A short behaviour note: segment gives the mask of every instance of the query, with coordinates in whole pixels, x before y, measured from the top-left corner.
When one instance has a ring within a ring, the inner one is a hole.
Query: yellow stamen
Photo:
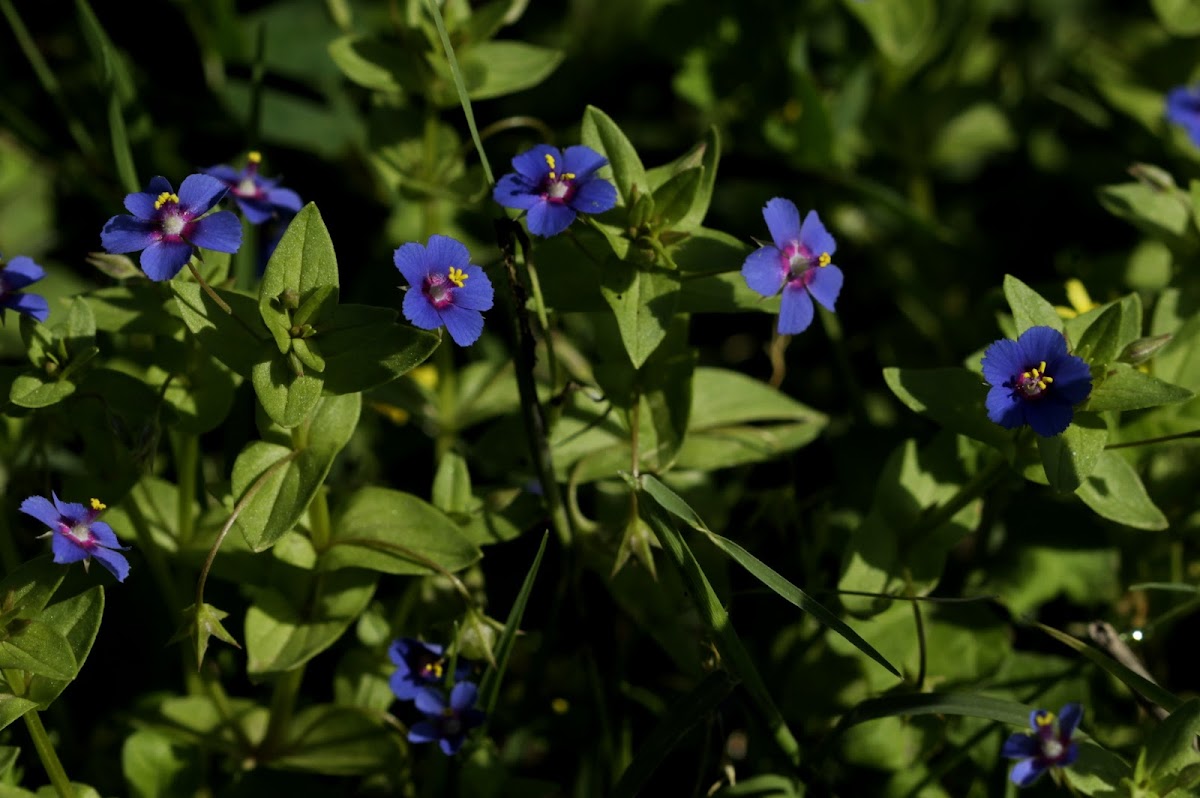
[[[450,267],[448,275],[448,279],[455,285],[460,288],[464,287],[464,282],[470,276],[462,270],[455,267]]]
[[[547,153],[544,157],[550,171],[548,176],[550,180],[557,180],[556,173],[556,161],[553,155]]]
[[[169,202],[178,203],[179,199],[177,195],[173,193],[164,191],[157,198],[154,205],[155,210],[159,210],[165,204]]]
[[[1038,726],[1043,727],[1050,726],[1054,720],[1054,714],[1047,711],[1042,711],[1035,716],[1035,722]]]
[[[108,506],[96,498],[91,498],[90,503],[91,509],[95,511],[101,511],[106,509]]]
[[[566,172],[561,175],[561,180],[574,180],[576,177],[576,173]]]
[[[260,163],[262,159],[262,154],[258,151],[250,151],[247,155],[247,160],[251,163],[256,164]]]
[[[831,255],[827,252],[823,252],[818,259],[818,266],[823,267],[830,265],[831,261]]]

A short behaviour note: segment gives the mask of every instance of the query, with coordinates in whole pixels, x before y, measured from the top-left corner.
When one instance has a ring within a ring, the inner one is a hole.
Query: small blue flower
[[[228,253],[237,252],[241,242],[241,224],[230,210],[205,215],[227,193],[227,186],[209,175],[193,174],[184,180],[177,195],[164,177],[158,176],[151,180],[146,191],[127,195],[124,202],[131,215],[121,215],[111,218],[101,232],[102,245],[109,253],[120,254],[142,250],[140,261],[143,270],[151,280],[159,281],[171,279],[185,266],[198,247]]]
[[[596,171],[608,163],[607,159],[588,147],[581,145],[569,147],[563,152],[549,145],[538,145],[512,159],[515,172],[502,176],[494,190],[493,199],[504,207],[527,210],[527,226],[531,233],[545,237],[557,235],[567,229],[579,213],[597,214],[613,209],[617,200],[616,188],[608,181],[596,176]]]
[[[1014,767],[1010,775],[1011,781],[1019,787],[1027,787],[1036,782],[1050,767],[1066,767],[1073,763],[1078,755],[1078,745],[1070,739],[1083,716],[1083,707],[1077,703],[1068,703],[1061,710],[1056,724],[1054,713],[1041,709],[1035,710],[1030,714],[1030,725],[1034,733],[1014,733],[1004,743],[1001,753],[1005,758],[1021,760]]]
[[[983,376],[991,387],[985,401],[989,419],[1007,429],[1013,429],[1028,424],[1038,436],[1047,437],[1061,434],[1073,419],[1074,407],[1090,395],[1092,384],[1088,366],[1081,358],[1068,354],[1064,336],[1050,326],[1030,327],[1014,341],[1005,339],[994,342],[985,351],[982,361]]]
[[[122,583],[127,577],[130,567],[125,557],[117,552],[127,549],[121,546],[112,529],[107,523],[95,519],[107,507],[97,499],[91,499],[88,507],[78,503],[64,503],[52,492],[52,501],[40,496],[31,496],[22,502],[20,510],[45,524],[49,529],[45,536],[52,536],[53,562],[67,564],[83,560],[86,570],[93,556]]]
[[[258,151],[248,153],[247,165],[239,171],[228,165],[219,165],[203,170],[205,174],[215,177],[225,185],[245,217],[251,224],[258,225],[272,218],[290,216],[300,211],[303,204],[298,194],[292,190],[278,187],[278,180],[264,178],[258,172],[262,157]]]
[[[764,296],[771,297],[783,291],[777,328],[780,334],[791,335],[803,332],[811,324],[814,314],[812,298],[832,312],[844,280],[842,271],[832,264],[832,256],[836,249],[836,241],[827,231],[815,211],[809,211],[801,225],[799,211],[793,202],[782,198],[773,198],[765,204],[763,215],[774,243],[762,246],[744,260],[742,275],[751,289]]]
[[[478,687],[470,681],[461,681],[455,684],[447,701],[442,689],[424,686],[415,695],[415,704],[418,710],[425,714],[425,718],[411,726],[408,736],[409,741],[415,743],[438,742],[442,751],[449,756],[454,755],[460,749],[468,731],[483,722],[485,714],[474,707],[478,694]]]
[[[389,649],[389,657],[397,667],[390,679],[390,686],[398,700],[414,700],[420,689],[431,686],[441,686],[444,682],[448,665],[442,646],[423,642],[410,638],[401,638],[394,641]],[[465,676],[469,669],[465,663],[457,668],[456,677]]]
[[[466,247],[455,239],[439,235],[431,235],[427,247],[416,243],[405,243],[394,252],[394,263],[411,286],[405,295],[402,307],[405,316],[415,327],[430,330],[445,326],[453,340],[460,346],[468,346],[474,343],[482,333],[483,319],[481,312],[493,306],[493,288],[483,269],[470,263],[470,254]]]
[[[0,323],[4,322],[6,309],[25,314],[43,323],[49,316],[49,304],[45,298],[37,294],[23,293],[23,289],[45,277],[45,271],[30,258],[26,256],[17,256],[6,264],[0,258]]]
[[[1180,125],[1186,130],[1194,144],[1200,148],[1200,85],[1188,86],[1173,87],[1168,93],[1166,103],[1166,117],[1169,122]]]

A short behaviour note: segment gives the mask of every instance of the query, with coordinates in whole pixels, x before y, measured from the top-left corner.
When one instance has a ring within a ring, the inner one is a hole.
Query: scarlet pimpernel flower
[[[132,215],[119,215],[106,222],[101,234],[102,245],[107,252],[117,254],[142,251],[140,262],[143,270],[151,280],[159,281],[171,279],[185,266],[198,248],[230,253],[237,252],[241,242],[241,224],[231,210],[208,213],[227,192],[225,184],[209,175],[195,174],[184,179],[177,195],[165,177],[157,176],[150,181],[147,191],[128,194],[123,202]]]
[[[106,523],[96,519],[107,506],[93,497],[87,507],[78,503],[61,502],[53,492],[51,500],[41,496],[31,496],[22,502],[20,510],[40,521],[49,528],[45,536],[50,536],[54,562],[64,564],[83,561],[86,570],[93,556],[122,583],[127,577],[130,567],[125,557],[118,552],[127,548],[121,546],[112,528]]]
[[[1189,135],[1193,144],[1200,147],[1200,85],[1189,86],[1185,85],[1171,89],[1168,93],[1166,101],[1166,117],[1168,121],[1183,127]]]
[[[1005,339],[994,342],[985,351],[982,361],[983,376],[991,386],[985,401],[989,419],[1007,429],[1013,429],[1028,424],[1038,436],[1048,437],[1060,434],[1068,427],[1073,417],[1074,407],[1090,394],[1092,385],[1089,368],[1082,359],[1068,353],[1066,341],[1061,332],[1046,326],[1030,327],[1014,341]]]
[[[413,700],[421,688],[443,684],[448,666],[443,646],[408,638],[401,638],[394,641],[389,649],[389,658],[397,666],[390,679],[390,686],[398,700]],[[460,677],[466,674],[468,669],[460,665],[455,675]]]
[[[410,285],[402,304],[403,314],[415,327],[430,330],[445,326],[453,340],[460,346],[468,346],[474,343],[482,333],[483,319],[481,312],[493,306],[493,288],[487,276],[481,268],[470,263],[470,255],[465,245],[452,238],[432,234],[426,247],[414,242],[402,245],[394,252],[394,264]]]
[[[798,334],[808,328],[814,317],[813,299],[832,312],[844,280],[842,271],[832,264],[832,256],[836,249],[836,242],[823,225],[816,211],[810,211],[801,223],[799,212],[794,203],[784,198],[773,198],[766,203],[762,212],[774,244],[763,245],[745,259],[741,272],[749,288],[768,298],[783,291],[777,328],[780,334]]]
[[[298,212],[302,207],[302,200],[294,190],[278,187],[278,180],[265,178],[258,172],[262,159],[261,153],[253,151],[248,154],[246,166],[239,170],[224,164],[204,169],[204,173],[221,181],[226,187],[247,220],[252,224],[257,225],[276,217],[289,216]]]
[[[1014,766],[1010,775],[1011,781],[1019,787],[1031,786],[1050,768],[1065,767],[1073,763],[1078,755],[1078,744],[1070,740],[1083,716],[1083,707],[1077,703],[1067,703],[1061,710],[1057,719],[1053,713],[1043,709],[1034,710],[1029,717],[1033,733],[1014,733],[1004,743],[1001,753],[1005,758],[1021,760]]]
[[[498,181],[493,194],[495,201],[502,206],[527,211],[527,223],[530,233],[544,237],[554,236],[567,229],[579,213],[596,214],[610,210],[616,205],[617,189],[608,181],[595,175],[596,171],[608,163],[607,159],[588,147],[581,145],[569,147],[563,152],[549,145],[538,145],[512,159],[515,172],[506,174]]]
[[[4,321],[6,309],[22,313],[43,322],[49,317],[49,305],[46,299],[39,295],[24,292],[24,289],[45,277],[45,271],[30,258],[25,256],[18,256],[6,263],[0,258],[0,322]]]
[[[422,687],[415,695],[415,706],[426,717],[411,726],[407,739],[414,743],[438,742],[441,749],[447,756],[454,755],[460,749],[469,730],[481,724],[486,714],[474,707],[478,694],[478,687],[468,680],[456,683],[447,698],[441,689],[433,687]]]

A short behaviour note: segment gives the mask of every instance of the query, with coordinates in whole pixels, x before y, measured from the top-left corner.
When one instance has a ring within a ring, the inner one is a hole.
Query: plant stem
[[[435,468],[440,465],[445,455],[453,449],[457,436],[457,423],[456,414],[458,402],[457,389],[457,375],[454,362],[454,354],[444,338],[435,351],[437,378],[437,434],[435,442]]]
[[[194,533],[195,514],[194,509],[197,477],[199,464],[199,441],[196,435],[181,431],[176,438],[176,466],[177,470],[178,538],[180,551],[184,549],[191,543]]]
[[[59,798],[74,798],[74,790],[68,777],[61,763],[37,712],[36,708],[24,714],[23,718],[28,729],[38,755],[47,774]]]
[[[311,541],[318,554],[329,548],[332,536],[330,516],[327,498],[328,488],[322,485],[317,491],[308,509]]]
[[[227,314],[233,315],[232,309],[214,290],[200,274],[196,267],[193,259],[188,262],[188,267],[192,274],[206,294]]]
[[[1108,444],[1104,447],[1107,450],[1124,448],[1128,448],[1193,438],[1200,438],[1200,430],[1196,430],[1187,432],[1134,441]]]
[[[1006,463],[1002,457],[995,457],[983,467],[952,496],[947,501],[932,508],[919,518],[910,531],[914,536],[930,532],[951,520],[957,513],[977,498],[1003,475]]]
[[[270,717],[267,730],[260,748],[261,758],[266,759],[276,753],[285,742],[294,713],[295,705],[306,667],[302,665],[281,674],[274,685],[270,709]]]
[[[235,285],[238,289],[247,290],[253,289],[257,276],[258,238],[257,234],[258,228],[243,218],[242,229],[242,242],[233,262]]]

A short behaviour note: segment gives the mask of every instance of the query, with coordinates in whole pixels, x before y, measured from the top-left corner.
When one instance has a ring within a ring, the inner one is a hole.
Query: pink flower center
[[[548,201],[558,204],[566,203],[573,197],[576,189],[574,182],[577,174],[570,172],[557,173],[557,166],[554,156],[546,153],[545,160],[550,170],[541,187],[541,196]]]
[[[1037,367],[1032,367],[1018,375],[1015,381],[1016,390],[1024,399],[1035,399],[1042,396],[1053,382],[1053,378],[1046,374],[1046,361],[1041,361]]]
[[[74,542],[85,548],[93,548],[95,545],[95,540],[91,531],[89,524],[85,522],[70,526],[60,522],[60,531]]]
[[[424,292],[436,309],[441,310],[452,303],[454,288],[447,278],[440,274],[434,273],[427,276],[424,283]]]

